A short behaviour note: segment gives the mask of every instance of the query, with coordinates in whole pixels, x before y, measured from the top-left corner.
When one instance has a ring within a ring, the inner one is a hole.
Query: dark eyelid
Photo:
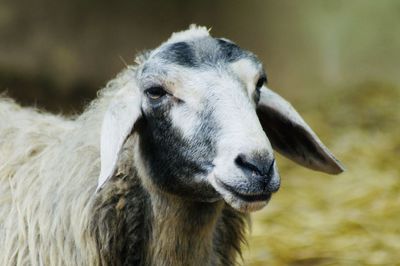
[[[260,74],[259,79],[264,79],[264,83],[267,84],[268,82],[267,76],[265,72],[264,72]]]
[[[167,94],[173,96],[174,96],[172,92],[165,86],[161,84],[157,83],[153,83],[155,84],[147,85],[145,90],[143,91],[147,91],[147,90],[152,88],[156,88],[158,87],[163,89],[166,93]]]
[[[255,86],[256,90],[259,90],[262,86],[266,84],[266,80],[267,81],[265,76],[260,76],[257,81],[257,82]]]
[[[148,88],[144,91],[146,92],[149,92],[162,91],[166,93],[166,90],[161,86],[152,86]]]
[[[169,90],[167,86],[162,85],[161,87],[165,90],[166,93],[172,96],[173,96],[173,93]]]

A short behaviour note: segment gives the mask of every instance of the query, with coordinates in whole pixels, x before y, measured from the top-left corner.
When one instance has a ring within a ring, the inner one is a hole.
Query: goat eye
[[[264,76],[263,76],[259,78],[256,84],[256,90],[260,90],[263,85],[264,85],[266,81],[266,77]]]
[[[166,95],[168,93],[160,86],[154,86],[156,87],[152,87],[146,90],[145,91],[146,95],[152,100],[157,100]]]

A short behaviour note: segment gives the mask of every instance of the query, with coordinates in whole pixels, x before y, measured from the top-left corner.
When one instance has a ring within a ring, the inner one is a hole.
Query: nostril
[[[255,175],[263,176],[262,166],[260,167],[257,162],[252,162],[246,158],[247,157],[243,154],[240,154],[236,157],[235,162],[240,168],[241,168],[248,171],[252,171]],[[269,169],[268,173],[270,171]]]
[[[273,159],[271,163],[267,172],[267,176],[271,176],[273,171],[274,171],[274,169],[275,159]]]

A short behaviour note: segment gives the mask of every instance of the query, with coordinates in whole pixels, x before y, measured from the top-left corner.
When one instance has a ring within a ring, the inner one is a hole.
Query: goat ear
[[[97,191],[99,191],[105,183],[114,173],[116,169],[119,155],[125,141],[133,129],[135,123],[141,115],[141,99],[139,91],[133,81],[129,81],[114,97],[105,113],[102,126],[101,133],[100,153],[101,159],[101,166],[100,175],[98,181]]]
[[[257,109],[257,113],[262,126],[270,141],[274,149],[286,157],[308,168],[332,174],[338,174],[344,171],[343,167],[340,163],[328,149],[324,145],[295,109],[284,99],[276,93],[265,87],[261,89],[260,101]]]

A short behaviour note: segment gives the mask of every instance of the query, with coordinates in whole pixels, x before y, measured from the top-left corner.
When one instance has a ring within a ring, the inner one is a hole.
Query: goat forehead
[[[198,38],[191,40],[182,41],[171,43],[166,43],[156,50],[152,57],[159,58],[165,63],[175,64],[186,67],[197,68],[215,66],[216,64],[231,63],[241,59],[246,58],[253,61],[257,64],[259,63],[256,57],[248,51],[242,49],[237,45],[226,39],[219,39],[208,36],[206,37]]]
[[[139,79],[143,89],[154,86],[163,86],[175,96],[186,102],[195,104],[198,106],[207,98],[215,96],[225,98],[221,93],[231,90],[247,90],[253,87],[254,80],[263,69],[261,63],[254,54],[242,49],[232,42],[226,39],[219,39],[208,36],[191,39],[181,39],[176,42],[167,42],[151,52],[144,64]]]

